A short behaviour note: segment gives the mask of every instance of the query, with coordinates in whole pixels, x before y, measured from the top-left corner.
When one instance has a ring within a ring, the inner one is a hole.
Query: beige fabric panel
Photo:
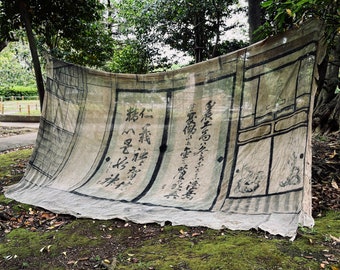
[[[298,29],[266,40],[236,52],[178,70],[169,72],[141,75],[107,73],[77,66],[53,59],[49,60],[47,71],[47,93],[36,146],[27,173],[19,183],[6,189],[6,196],[23,202],[40,206],[53,211],[77,216],[104,219],[118,218],[141,223],[155,222],[163,224],[167,221],[190,226],[205,226],[217,229],[221,228],[240,229],[260,228],[274,234],[293,237],[299,224],[307,226],[312,226],[310,182],[311,168],[311,111],[317,73],[316,65],[320,60],[320,25],[313,21]]]

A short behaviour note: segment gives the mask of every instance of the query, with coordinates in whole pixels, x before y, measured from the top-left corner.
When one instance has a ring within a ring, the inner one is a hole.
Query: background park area
[[[118,219],[110,220],[77,219],[71,216],[54,213],[4,197],[4,187],[17,183],[23,176],[34,150],[33,146],[10,149],[0,152],[0,269],[149,269],[158,269],[194,270],[199,269],[310,270],[340,270],[340,81],[339,76],[340,58],[340,19],[339,0],[298,0],[294,1],[258,0],[241,1],[233,0],[216,0],[212,1],[184,0],[163,1],[155,0],[51,0],[28,0],[0,1],[0,117],[6,115],[40,116],[40,99],[44,93],[45,54],[76,64],[110,72],[139,74],[171,70],[186,65],[201,62],[231,52],[268,37],[301,25],[309,19],[317,19],[324,24],[326,45],[324,61],[317,67],[321,75],[315,99],[313,118],[312,208],[316,226],[312,228],[299,227],[295,241],[256,230],[244,231],[214,230],[203,227],[194,227],[151,224],[138,224]],[[0,121],[0,139],[36,131],[14,127],[5,127]]]
[[[0,98],[0,114],[5,115],[16,115],[39,116],[40,114],[40,107],[39,100],[37,96],[32,98],[33,99],[25,99],[25,97],[12,97],[6,100]]]

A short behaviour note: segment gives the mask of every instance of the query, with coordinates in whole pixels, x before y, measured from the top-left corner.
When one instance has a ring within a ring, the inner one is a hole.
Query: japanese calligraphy
[[[121,146],[119,147],[121,155],[115,160],[108,156],[105,160],[107,164],[106,172],[108,176],[103,180],[99,181],[98,183],[106,187],[113,187],[116,189],[121,189],[130,185],[132,185],[132,182],[137,179],[138,174],[142,171],[142,167],[149,156],[149,151],[142,145],[150,145],[152,142],[152,133],[150,129],[151,124],[147,119],[153,119],[152,109],[143,107],[138,107],[139,103],[135,106],[131,106],[126,110],[124,130],[120,132],[121,138],[123,138]],[[143,121],[141,127],[136,129],[136,123],[142,121]]]
[[[212,110],[216,102],[209,100],[206,104],[200,120],[198,121],[198,116],[196,110],[196,105],[192,104],[190,107],[186,117],[185,126],[182,133],[185,135],[185,144],[183,150],[180,152],[181,164],[178,168],[176,174],[172,177],[176,181],[172,184],[171,189],[172,191],[168,194],[164,196],[167,198],[192,200],[196,194],[196,191],[199,187],[200,173],[201,169],[204,165],[205,158],[205,154],[208,150],[208,143],[211,137],[209,128],[212,126],[213,114]],[[192,141],[194,140],[199,142],[199,147],[195,149],[191,145],[198,145]],[[192,167],[193,159],[196,165]]]

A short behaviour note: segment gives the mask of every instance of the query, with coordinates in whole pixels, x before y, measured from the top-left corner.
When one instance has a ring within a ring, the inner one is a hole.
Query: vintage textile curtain
[[[93,70],[52,59],[48,62],[45,102],[35,149],[26,174],[18,184],[7,188],[5,195],[16,200],[45,208],[55,212],[100,219],[118,218],[141,223],[156,222],[162,224],[167,221],[177,224],[215,228],[243,229],[260,228],[273,234],[294,237],[298,224],[309,226],[313,225],[311,213],[311,118],[313,99],[318,73],[316,68],[322,57],[319,22],[312,21],[300,28],[263,41],[239,51],[175,71],[143,75],[112,74]]]

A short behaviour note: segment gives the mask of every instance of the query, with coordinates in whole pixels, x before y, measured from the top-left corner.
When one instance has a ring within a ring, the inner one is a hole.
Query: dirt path
[[[21,147],[32,146],[34,145],[36,140],[38,128],[38,123],[12,123],[2,122],[0,125],[0,153],[9,150],[16,149]]]

